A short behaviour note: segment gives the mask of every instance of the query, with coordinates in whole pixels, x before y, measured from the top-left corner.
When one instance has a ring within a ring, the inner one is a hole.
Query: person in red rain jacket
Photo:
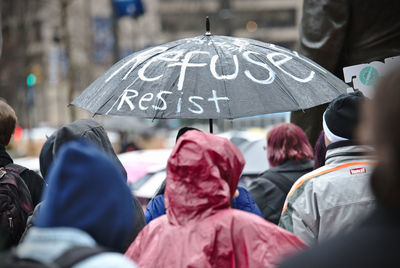
[[[197,131],[188,131],[177,142],[169,158],[167,166],[167,177],[165,195],[166,214],[150,222],[141,232],[128,249],[125,255],[135,261],[139,267],[273,267],[279,264],[282,259],[295,252],[306,247],[305,243],[292,234],[258,216],[242,211],[230,208],[230,202],[236,191],[238,183],[245,161],[239,149],[226,139],[210,134]]]

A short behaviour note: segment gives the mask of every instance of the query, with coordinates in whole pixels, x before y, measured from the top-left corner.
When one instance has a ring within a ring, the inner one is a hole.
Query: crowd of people
[[[227,139],[192,128],[184,128],[179,131],[174,148],[167,162],[165,182],[143,212],[141,204],[128,188],[126,171],[115,153],[103,127],[92,119],[81,119],[63,126],[47,139],[41,150],[39,159],[41,175],[15,163],[6,150],[15,129],[17,118],[14,109],[0,98],[0,267],[72,267],[76,268],[103,267],[310,267],[400,267],[399,249],[400,223],[400,179],[397,168],[400,163],[400,128],[396,124],[400,118],[400,68],[379,79],[373,98],[369,100],[358,91],[341,95],[331,102],[305,110],[291,112],[291,123],[280,124],[268,131],[266,153],[270,167],[253,180],[248,187],[238,186],[245,161],[239,149]],[[385,59],[400,54],[400,2],[387,0],[366,2],[360,0],[322,1],[304,0],[299,39],[299,52],[342,79],[343,67]]]
[[[400,186],[396,168],[400,161],[399,129],[395,123],[400,115],[400,73],[399,69],[380,81],[373,100],[366,99],[361,92],[342,94],[329,104],[322,116],[322,131],[313,149],[304,131],[293,123],[281,123],[267,133],[266,155],[271,167],[254,179],[247,189],[238,185],[245,162],[240,150],[227,139],[192,128],[181,128],[167,164],[165,184],[144,210],[127,185],[127,174],[114,151],[103,127],[92,119],[81,119],[63,126],[47,139],[40,153],[40,169],[42,176],[28,169],[15,164],[6,150],[17,120],[14,110],[4,101],[0,101],[0,235],[1,250],[0,267],[35,267],[39,264],[48,267],[305,267],[380,267],[400,264],[397,256],[398,246],[400,200],[397,196]]]

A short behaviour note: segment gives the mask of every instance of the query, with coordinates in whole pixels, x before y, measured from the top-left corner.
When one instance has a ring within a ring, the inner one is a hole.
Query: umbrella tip
[[[206,30],[205,35],[209,36],[210,34],[211,36],[210,27],[210,23],[209,18],[210,17],[206,16]]]

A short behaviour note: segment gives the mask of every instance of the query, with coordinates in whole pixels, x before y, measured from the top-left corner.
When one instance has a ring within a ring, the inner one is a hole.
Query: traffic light
[[[17,125],[15,128],[13,137],[16,142],[20,141],[22,139],[23,135],[23,128],[21,126]]]
[[[32,87],[36,84],[37,80],[37,78],[35,74],[31,73],[30,73],[27,78],[26,81],[26,83],[28,87]]]
[[[42,82],[42,68],[40,64],[37,63],[35,64],[31,67],[31,73],[35,75],[36,79],[36,83],[39,84]]]
[[[28,87],[32,87],[36,85],[36,84],[40,84],[42,79],[42,69],[41,65],[36,63],[30,68],[30,72],[28,76],[27,75],[26,83]]]

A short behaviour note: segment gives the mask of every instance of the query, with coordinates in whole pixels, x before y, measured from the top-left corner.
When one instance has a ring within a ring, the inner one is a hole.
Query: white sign
[[[343,68],[344,77],[345,83],[352,83],[354,89],[359,90],[364,93],[365,96],[372,98],[374,90],[374,87],[378,81],[381,77],[386,75],[392,70],[400,65],[400,56],[393,57],[387,58],[383,62],[375,61],[368,64],[360,64],[347,67]]]

